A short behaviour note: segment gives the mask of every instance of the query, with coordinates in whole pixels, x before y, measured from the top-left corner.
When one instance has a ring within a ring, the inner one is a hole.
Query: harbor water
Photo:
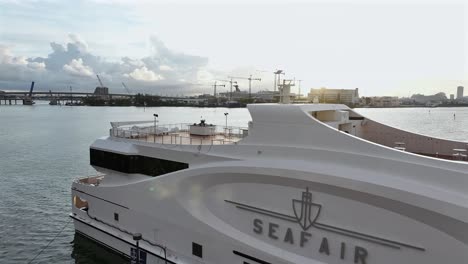
[[[33,263],[129,263],[125,259],[80,236],[75,236],[73,226],[68,217],[71,207],[70,187],[73,179],[93,174],[94,170],[89,164],[89,146],[96,138],[108,135],[111,121],[152,120],[155,112],[159,117],[159,124],[192,123],[205,119],[207,123],[225,125],[226,119],[224,113],[228,113],[227,120],[229,126],[247,127],[250,116],[246,109],[167,107],[144,108],[128,107],[112,107],[50,106],[43,103],[32,106],[0,106],[0,263],[27,263],[37,255]],[[468,108],[375,108],[356,109],[361,114],[380,122],[406,130],[426,135],[468,142]],[[63,232],[57,235],[63,227]]]

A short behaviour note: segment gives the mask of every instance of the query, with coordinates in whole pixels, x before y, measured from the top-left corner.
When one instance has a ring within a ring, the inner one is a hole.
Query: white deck
[[[132,139],[140,141],[144,141],[149,143],[162,144],[187,145],[216,145],[233,144],[239,141],[246,136],[248,132],[246,128],[232,127],[218,126],[212,125],[212,132],[208,135],[198,135],[190,133],[190,127],[194,124],[179,124],[144,126],[136,124],[130,127],[113,127],[110,131],[110,136],[119,138]]]

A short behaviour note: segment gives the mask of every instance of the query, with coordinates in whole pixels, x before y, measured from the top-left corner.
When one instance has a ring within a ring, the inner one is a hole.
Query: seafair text
[[[259,235],[264,235],[272,239],[293,245],[297,245],[302,248],[306,247],[310,239],[312,239],[312,234],[304,231],[298,233],[294,233],[292,228],[288,227],[283,227],[276,223],[263,221],[263,220],[256,218],[253,221],[253,232]],[[347,244],[343,242],[340,243],[339,248],[339,252],[333,253],[330,249],[328,237],[322,237],[319,248],[317,249],[318,253],[328,256],[332,255],[339,256],[340,259],[344,260],[348,259],[347,255],[348,254]],[[351,253],[352,259],[355,264],[367,264],[368,252],[365,248],[359,246],[355,246]]]

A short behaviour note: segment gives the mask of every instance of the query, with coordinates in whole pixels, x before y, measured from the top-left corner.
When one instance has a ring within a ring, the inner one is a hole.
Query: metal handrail
[[[214,127],[214,132],[211,136],[224,136],[224,139],[211,139],[203,138],[203,136],[184,136],[179,133],[186,133],[190,131],[190,126],[195,124],[183,123],[176,124],[168,124],[152,126],[112,127],[109,132],[110,136],[120,138],[133,139],[141,141],[151,142],[150,136],[158,136],[161,140],[157,144],[172,144],[170,145],[178,144],[182,145],[183,139],[191,145],[193,145],[194,141],[193,139],[199,139],[194,142],[199,142],[203,145],[204,140],[210,140],[211,145],[220,144],[232,144],[245,137],[247,128],[228,126],[206,125],[209,127]],[[205,145],[210,145],[205,142]]]

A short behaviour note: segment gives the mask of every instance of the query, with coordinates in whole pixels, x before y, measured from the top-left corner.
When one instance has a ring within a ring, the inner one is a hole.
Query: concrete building
[[[411,96],[411,99],[413,99],[415,103],[420,104],[435,103],[439,103],[443,102],[447,100],[446,94],[442,92],[439,92],[439,93],[432,95],[415,94]]]
[[[95,88],[94,92],[94,96],[97,98],[103,99],[104,100],[108,100],[109,98],[109,88],[107,87],[99,87],[99,86]]]
[[[457,99],[459,100],[463,99],[464,89],[464,87],[462,86],[458,86],[457,89]]]
[[[354,104],[359,102],[359,97],[358,88],[354,89],[333,89],[323,88],[317,89],[311,88],[308,97],[309,101],[313,102],[316,97],[320,103],[337,103],[350,104]]]
[[[401,105],[401,103],[398,97],[394,96],[380,96],[378,97],[366,97],[365,100],[364,104],[369,106],[380,107],[396,107]]]
[[[107,87],[96,87],[94,91],[94,94],[97,95],[106,96],[104,95],[109,95],[109,88]]]
[[[219,97],[231,98],[232,100],[236,100],[245,99],[249,98],[249,95],[247,91],[232,91],[232,93],[228,91],[229,92],[221,92],[219,93]]]
[[[454,98],[454,94],[450,94],[450,100],[453,101],[455,97]]]
[[[256,93],[252,94],[252,96],[254,99],[266,101],[273,101],[278,100],[279,96],[279,92],[277,91],[259,91]]]

